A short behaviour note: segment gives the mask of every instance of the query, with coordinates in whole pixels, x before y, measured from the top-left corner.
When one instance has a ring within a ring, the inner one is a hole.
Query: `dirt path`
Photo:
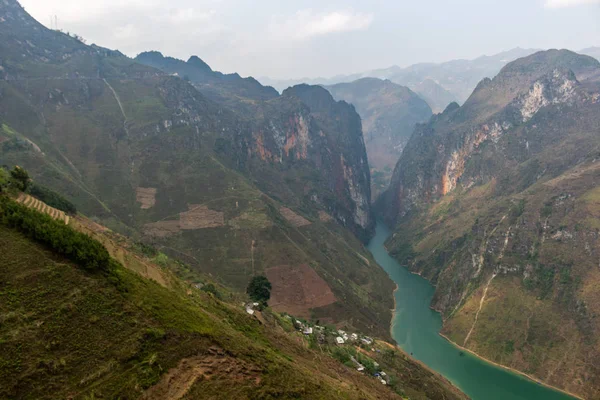
[[[123,117],[124,119],[124,129],[127,135],[128,137],[129,133],[127,125],[128,119],[125,112],[124,108],[117,93],[114,89],[108,82],[106,79],[103,79],[104,82],[108,87],[111,91],[114,97],[117,102],[120,109]]]
[[[234,381],[252,381],[256,384],[260,384],[260,378],[261,370],[242,361],[226,355],[224,351],[217,347],[211,347],[207,354],[181,360],[178,366],[168,371],[157,384],[150,388],[146,392],[141,398],[143,400],[179,400],[185,396],[198,380],[206,379],[210,379],[214,376],[226,374],[228,379]]]
[[[464,341],[463,346],[466,347],[468,341],[475,327],[478,320],[478,317],[483,306],[489,287],[493,280],[493,279],[498,275],[494,272],[492,276],[488,282],[485,288],[481,299],[480,302],[479,308],[476,314],[475,319],[471,328],[469,332]]]

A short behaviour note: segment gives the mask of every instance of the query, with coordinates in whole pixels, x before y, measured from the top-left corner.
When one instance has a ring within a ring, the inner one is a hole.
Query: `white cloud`
[[[332,33],[363,30],[367,29],[372,23],[374,18],[373,14],[369,14],[350,11],[339,11],[316,13],[311,10],[302,10],[295,13],[293,16],[286,19],[279,16],[273,18],[269,30],[275,37],[287,39],[291,38],[298,39],[307,39],[318,36]]]
[[[575,6],[586,5],[596,4],[600,4],[600,0],[546,0],[545,6],[548,8],[562,8]]]
[[[41,22],[51,28],[50,17],[56,15],[58,19],[58,28],[81,35],[90,43],[95,43],[106,47],[118,49],[131,56],[146,50],[158,50],[170,55],[186,59],[193,54],[202,53],[205,48],[223,40],[227,28],[221,20],[221,14],[217,8],[222,0],[100,0],[92,1],[70,0],[20,0],[26,9]]]

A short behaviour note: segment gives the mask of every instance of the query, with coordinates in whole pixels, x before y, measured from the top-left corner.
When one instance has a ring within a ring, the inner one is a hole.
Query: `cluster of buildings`
[[[348,333],[342,330],[333,331],[318,325],[312,326],[297,319],[293,320],[294,328],[306,336],[316,335],[317,341],[321,344],[327,344],[333,343],[339,346],[348,345],[358,345],[371,346],[375,343],[371,337],[360,335],[356,333]],[[374,367],[377,372],[373,373],[374,378],[378,379],[383,384],[389,384],[389,377],[385,372],[380,370],[378,362],[374,362]],[[369,373],[364,365],[363,365],[353,356],[350,357],[358,372]],[[291,316],[287,316],[288,319],[292,320]]]
[[[355,333],[347,334],[344,330],[339,330],[336,332],[340,335],[335,338],[338,345],[342,345],[346,343],[361,343],[367,346],[373,345],[374,341],[372,338],[365,336],[360,337]]]

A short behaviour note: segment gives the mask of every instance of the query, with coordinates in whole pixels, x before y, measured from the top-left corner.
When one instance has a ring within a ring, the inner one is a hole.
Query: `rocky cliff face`
[[[196,56],[185,62],[164,56],[156,52],[141,53],[136,60],[161,69],[165,72],[188,78],[200,92],[246,119],[237,131],[235,141],[231,142],[226,138],[221,139],[221,154],[240,170],[257,176],[258,185],[268,193],[284,199],[291,204],[308,204],[324,210],[364,241],[368,240],[375,231],[370,205],[370,175],[359,116],[352,107],[347,104],[336,102],[327,91],[317,86],[299,85],[285,91],[281,96],[272,88],[263,86],[251,78],[242,78],[236,74],[225,75],[214,71]],[[256,174],[265,174],[267,169],[271,178],[266,182]],[[289,185],[286,180],[301,180],[303,184]]]
[[[599,249],[595,231],[595,181],[598,177],[598,161],[600,110],[600,87],[597,80],[600,64],[591,58],[564,51],[550,51],[536,54],[508,65],[495,79],[483,81],[463,107],[452,106],[416,131],[396,168],[392,187],[381,210],[397,228],[387,246],[396,257],[437,285],[432,306],[444,316],[444,333],[454,341],[495,361],[531,374],[542,380],[587,398],[597,398],[600,379],[598,344],[600,304],[590,285],[597,285],[598,273],[596,253]]]
[[[391,185],[382,204],[387,222],[392,225],[419,206],[431,203],[455,188],[464,171],[465,164],[482,143],[495,142],[506,132],[526,122],[542,107],[549,104],[569,103],[574,95],[575,74],[585,79],[593,75],[596,68],[597,60],[566,51],[550,51],[538,53],[507,65],[496,78],[483,80],[462,108],[453,103],[441,114],[433,117],[427,124],[419,126],[410,140],[403,155],[396,166]]]
[[[359,116],[352,105],[342,101],[336,102],[329,92],[318,86],[300,85],[288,89],[283,93],[283,97],[296,98],[308,106],[312,120],[312,138],[298,141],[300,145],[309,141],[312,145],[311,156],[315,165],[327,175],[327,187],[331,195],[327,198],[319,197],[319,193],[314,193],[314,201],[322,204],[344,225],[348,227],[364,240],[368,241],[374,232],[375,221],[372,215],[370,203],[371,198],[369,165]]]
[[[140,237],[199,272],[208,274],[236,290],[244,290],[252,275],[269,274],[280,278],[274,285],[281,292],[302,273],[315,278],[299,291],[280,301],[283,312],[298,302],[302,316],[350,326],[388,338],[393,284],[376,265],[356,236],[367,241],[373,225],[369,203],[369,175],[358,115],[350,105],[335,102],[323,88],[298,88],[281,97],[267,88],[258,88],[268,99],[254,99],[240,95],[254,83],[234,77],[221,77],[200,60],[193,57],[186,65],[213,78],[210,84],[220,97],[179,77],[130,60],[117,52],[86,45],[67,35],[46,29],[30,17],[15,1],[2,0],[0,10],[0,41],[3,72],[0,89],[0,164],[25,166],[35,178],[71,199],[84,214],[94,217],[114,230]],[[322,289],[332,294],[322,301],[313,293]],[[238,109],[234,104],[245,103],[249,106]]]
[[[353,82],[326,86],[327,90],[338,100],[342,100],[354,105],[361,117],[367,152],[372,173],[372,193],[374,199],[388,187],[392,171],[417,123],[426,122],[432,115],[431,109],[425,101],[409,89],[386,80],[371,78],[364,78]]]

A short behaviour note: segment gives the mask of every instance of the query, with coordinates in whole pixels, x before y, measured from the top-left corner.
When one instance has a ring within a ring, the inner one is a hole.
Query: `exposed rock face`
[[[301,129],[297,141],[300,145],[310,142],[312,149],[309,153],[315,165],[325,173],[328,191],[334,196],[324,197],[314,192],[314,201],[324,205],[327,211],[364,241],[368,241],[374,232],[375,221],[371,212],[370,172],[361,125],[361,121],[353,106],[343,101],[336,102],[328,91],[318,86],[299,85],[284,91],[283,97],[297,98],[309,107],[312,120],[311,138],[302,139]]]
[[[234,143],[225,138],[219,142],[222,152],[236,168],[251,174],[261,174],[268,168],[271,179],[267,182],[257,178],[258,185],[268,193],[283,196],[288,204],[303,202],[322,208],[351,230],[363,241],[367,241],[374,231],[374,221],[371,215],[370,202],[370,174],[359,117],[351,106],[336,102],[326,90],[316,86],[301,85],[287,90],[280,96],[273,88],[263,86],[251,78],[242,78],[235,74],[225,75],[214,71],[195,55],[187,62],[163,56],[156,52],[141,53],[136,60],[161,69],[165,72],[187,77],[201,93],[238,114],[242,114],[247,120],[232,129],[236,137]],[[282,194],[282,187],[290,187],[283,180],[297,179],[302,174],[303,185]],[[315,179],[320,174],[323,178]]]
[[[496,78],[483,80],[463,107],[449,106],[442,114],[434,116],[428,123],[417,128],[395,169],[390,188],[381,202],[387,222],[392,225],[416,208],[436,200],[455,188],[464,171],[465,163],[481,144],[489,140],[495,143],[503,133],[528,121],[543,107],[552,104],[567,104],[578,96],[573,92],[576,82],[575,73],[585,79],[594,72],[596,60],[566,51],[550,51],[537,53],[525,59],[516,61],[506,66]],[[466,186],[473,184],[475,177],[468,177]]]
[[[595,182],[600,176],[598,159],[600,115],[600,87],[597,80],[600,62],[568,51],[547,51],[510,63],[494,80],[483,80],[463,107],[453,105],[417,129],[396,168],[392,185],[380,209],[390,224],[397,224],[394,236],[386,243],[392,254],[437,285],[432,306],[444,316],[444,332],[454,341],[495,361],[531,374],[542,380],[587,398],[597,398],[600,379],[598,346],[600,303],[589,289],[599,281],[596,253],[600,250],[595,231],[597,191]]]
[[[372,179],[372,194],[374,199],[388,186],[392,171],[417,123],[426,122],[432,115],[431,109],[427,103],[408,88],[396,84],[388,80],[383,80],[372,78],[364,78],[353,82],[338,84],[326,87],[335,98],[353,104],[361,117],[369,164],[373,172]]]

